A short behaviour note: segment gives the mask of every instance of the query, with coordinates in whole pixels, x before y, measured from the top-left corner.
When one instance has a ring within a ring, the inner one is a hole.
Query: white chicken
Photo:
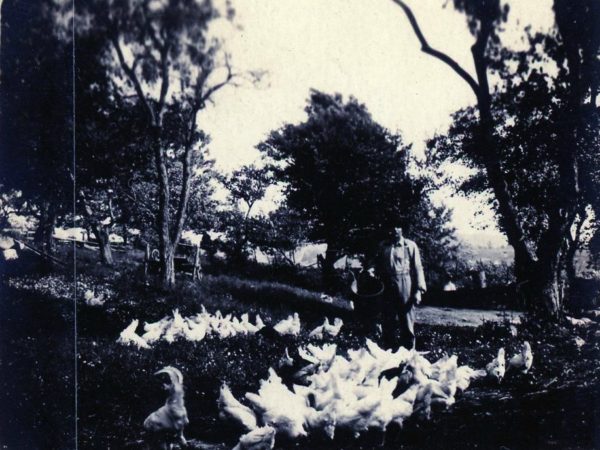
[[[168,316],[166,316],[158,321],[153,323],[149,323],[145,322],[143,327],[145,332],[142,337],[147,343],[151,344],[156,342],[160,339],[163,334],[165,330],[170,324],[171,320]]]
[[[264,329],[265,325],[260,315],[258,314],[256,314],[255,321],[255,325],[259,332],[263,327]]]
[[[138,348],[149,349],[150,347],[146,341],[140,336],[136,332],[139,323],[139,319],[135,319],[121,332],[119,337],[116,342],[123,345],[134,346]]]
[[[6,250],[10,249],[14,246],[15,242],[13,238],[8,236],[0,236],[0,249],[2,250]]]
[[[243,313],[245,314],[242,314],[240,323],[242,327],[244,327],[246,333],[250,334],[254,334],[259,331],[258,322],[258,320],[256,325],[251,323],[249,320],[249,316],[247,313]]]
[[[565,316],[566,320],[573,326],[584,327],[594,324],[594,321],[589,318],[585,317],[579,319],[568,316]]]
[[[381,399],[375,396],[368,396],[356,402],[345,405],[345,407],[340,406],[336,411],[337,415],[337,423],[342,428],[346,428],[353,431],[357,438],[361,432],[366,431],[369,426],[371,417],[380,404],[381,403]]]
[[[257,428],[240,437],[238,444],[232,450],[268,450],[273,449],[275,441],[275,434],[276,432],[274,428],[270,426],[264,426],[266,427]]]
[[[297,349],[300,357],[310,363],[305,369],[307,386],[293,385],[292,391],[288,390],[274,370],[269,368],[269,379],[261,381],[258,393],[246,392],[246,398],[256,413],[257,421],[272,426],[278,434],[292,439],[312,433],[323,433],[333,439],[336,428],[346,428],[356,436],[369,429],[385,430],[392,421],[402,426],[404,420],[411,416],[430,417],[432,407],[439,405],[446,408],[454,403],[456,392],[466,390],[472,380],[486,375],[486,371],[458,365],[457,356],[445,356],[432,364],[420,353],[401,348],[396,352],[385,350],[372,341],[367,341],[367,346],[358,350],[348,350],[346,357],[336,354],[338,348],[333,344],[327,344],[320,347],[312,344]],[[504,366],[504,351],[502,348],[493,365],[494,370]],[[395,398],[395,391],[400,387],[406,390]],[[381,373],[386,367],[391,367],[386,375]]]
[[[329,368],[336,355],[337,345],[335,344],[327,344],[322,347],[318,347],[309,343],[306,348],[301,347],[298,349],[298,353],[301,358],[325,369]]]
[[[172,343],[178,338],[181,337],[185,338],[189,328],[186,322],[180,314],[178,308],[172,311],[173,317],[165,331],[163,337],[167,342]]]
[[[377,360],[377,370],[382,371],[399,366],[407,361],[414,353],[401,346],[395,353],[390,350],[383,350],[378,344],[367,338],[366,343],[367,347],[372,356]]]
[[[286,319],[284,319],[279,322],[273,327],[279,334],[284,335],[290,335],[297,336],[300,334],[301,326],[300,319],[298,313],[294,313],[293,316],[291,315]]]
[[[237,334],[246,335],[248,334],[248,330],[244,324],[236,317],[234,317],[230,320],[231,326],[235,333],[237,336]]]
[[[461,391],[465,391],[469,386],[472,380],[475,380],[486,376],[486,370],[476,370],[466,365],[464,365],[457,368],[456,372],[457,384],[457,388]]]
[[[290,367],[294,365],[294,360],[290,357],[289,352],[287,346],[285,349],[284,355],[279,359],[278,364],[278,368],[285,367],[285,366]]]
[[[317,410],[311,407],[306,408],[305,423],[305,427],[308,431],[313,432],[321,433],[330,439],[333,440],[335,436],[335,430],[337,423],[336,412],[330,408],[329,409]]]
[[[430,419],[431,414],[431,410],[432,396],[433,392],[432,385],[428,383],[422,386],[420,386],[416,393],[415,400],[413,404],[413,411],[417,417],[422,418]]]
[[[85,302],[88,306],[101,306],[106,302],[105,297],[103,293],[97,296],[95,295],[94,291],[90,290],[86,290],[84,294],[84,298]]]
[[[487,374],[490,378],[494,378],[498,383],[501,381],[505,374],[506,367],[505,352],[504,348],[500,348],[496,357],[491,362],[486,365],[486,370]]]
[[[248,407],[244,405],[235,398],[227,384],[224,383],[221,387],[218,401],[219,413],[220,417],[224,420],[228,420],[240,425],[248,432],[257,428],[257,418],[253,411]]]
[[[261,414],[263,423],[274,427],[278,433],[292,439],[302,436],[307,436],[304,427],[307,406],[304,398],[287,389],[275,372],[271,367],[269,370],[269,379],[261,381],[258,394],[250,393],[246,393],[245,397],[252,405],[255,410]]]
[[[392,400],[389,407],[391,411],[392,421],[401,426],[403,425],[403,421],[412,415],[413,411],[413,404],[399,397]]]
[[[509,369],[517,370],[525,374],[531,369],[533,361],[533,354],[529,342],[525,341],[522,346],[521,351],[512,357],[509,361]]]
[[[197,342],[201,341],[205,338],[208,333],[208,323],[203,321],[199,322],[186,318],[185,321],[186,325],[183,330],[185,335],[185,338],[189,341],[193,341]]]
[[[323,339],[327,335],[332,337],[336,337],[339,333],[343,325],[343,321],[339,318],[335,318],[332,325],[327,317],[324,320],[323,324],[317,327],[310,332],[309,335],[310,338]]]
[[[17,249],[11,248],[9,249],[2,250],[3,256],[6,261],[17,260],[18,258],[18,254],[16,250]]]

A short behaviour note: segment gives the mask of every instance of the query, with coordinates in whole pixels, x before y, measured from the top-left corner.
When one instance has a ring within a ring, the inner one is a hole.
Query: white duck
[[[521,371],[523,373],[527,373],[532,366],[533,360],[533,356],[531,348],[529,342],[525,341],[522,346],[521,351],[512,357],[509,361],[509,369],[513,369]]]
[[[139,319],[135,319],[121,332],[117,342],[124,345],[132,345],[137,347],[146,349],[150,348],[147,342],[140,336],[136,332],[139,323]]]
[[[244,405],[235,398],[227,384],[224,383],[220,389],[220,395],[218,400],[219,414],[222,419],[232,421],[242,426],[247,432],[257,428],[257,418],[253,411],[248,407]]]

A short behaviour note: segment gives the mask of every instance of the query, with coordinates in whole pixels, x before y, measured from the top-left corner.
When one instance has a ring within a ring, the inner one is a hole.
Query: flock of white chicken
[[[289,389],[275,371],[270,367],[268,380],[261,380],[258,393],[245,393],[245,405],[235,398],[226,384],[222,384],[218,405],[221,418],[236,423],[247,432],[240,439],[236,449],[273,448],[275,435],[293,439],[315,433],[333,438],[337,429],[347,429],[356,436],[370,429],[385,431],[389,424],[396,423],[401,426],[404,420],[412,415],[429,418],[433,405],[449,406],[454,403],[456,393],[467,389],[472,380],[485,377],[500,380],[508,369],[526,373],[531,368],[533,357],[529,343],[525,342],[520,352],[510,359],[507,367],[502,348],[498,356],[482,370],[475,370],[465,365],[459,367],[457,356],[445,356],[432,364],[421,353],[401,348],[395,352],[382,349],[374,342],[367,339],[365,348],[348,351],[346,357],[338,355],[336,344],[326,344],[320,347],[313,345],[299,348],[298,355],[308,363],[293,377],[299,382]],[[286,359],[293,363],[286,349]]]
[[[214,315],[209,313],[202,304],[200,313],[189,317],[183,317],[177,309],[173,310],[172,317],[167,316],[156,322],[151,323],[145,322],[143,326],[144,332],[141,336],[136,332],[140,322],[136,318],[121,332],[117,342],[121,344],[149,350],[150,346],[162,339],[170,343],[174,342],[179,339],[198,342],[210,335],[216,336],[222,339],[238,335],[252,335],[264,328],[265,324],[258,313],[253,324],[247,313],[238,318],[230,314],[224,315],[218,310]],[[281,335],[290,335],[299,336],[301,329],[301,322],[297,312],[287,318],[280,321],[273,326],[274,330]],[[326,317],[323,324],[310,331],[309,337],[321,339],[325,336],[337,336],[343,325],[343,320],[336,318],[332,325]]]

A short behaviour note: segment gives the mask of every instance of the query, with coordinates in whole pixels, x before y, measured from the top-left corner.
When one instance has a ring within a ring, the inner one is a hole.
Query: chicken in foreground
[[[224,383],[221,387],[218,401],[219,415],[222,419],[238,424],[246,431],[251,431],[257,428],[257,420],[253,411],[248,407],[239,402],[233,395],[228,385]]]
[[[170,381],[163,385],[168,394],[167,400],[163,406],[149,415],[144,421],[143,426],[147,433],[146,438],[147,443],[152,447],[149,448],[171,449],[174,442],[186,447],[187,442],[183,434],[184,428],[189,422],[184,402],[183,375],[176,367],[167,366],[156,372],[155,375],[165,374],[168,375]]]

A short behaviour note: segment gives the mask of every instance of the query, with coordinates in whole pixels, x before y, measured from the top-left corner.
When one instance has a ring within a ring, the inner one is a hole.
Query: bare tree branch
[[[126,61],[120,46],[118,34],[114,34],[111,38],[111,42],[117,54],[120,66],[133,85],[136,92],[137,96],[146,110],[150,118],[151,123],[155,124],[155,112],[145,95],[140,82],[133,68],[128,65]]]
[[[161,63],[161,86],[159,99],[158,104],[158,119],[162,124],[162,117],[164,109],[165,101],[169,88],[169,65],[168,56],[169,46],[165,45],[164,47],[160,49]]]
[[[479,86],[475,79],[453,59],[446,54],[438,50],[432,48],[428,43],[420,28],[416,19],[411,9],[401,0],[391,0],[401,7],[408,19],[421,45],[421,50],[425,53],[438,59],[447,65],[465,81],[467,82],[477,97],[479,96]]]
[[[233,72],[229,59],[229,55],[226,55],[226,59],[225,66],[227,70],[227,74],[224,80],[210,87],[201,97],[200,102],[203,106],[205,102],[210,100],[211,96],[216,92],[225,86],[230,84],[233,79],[239,75]]]

